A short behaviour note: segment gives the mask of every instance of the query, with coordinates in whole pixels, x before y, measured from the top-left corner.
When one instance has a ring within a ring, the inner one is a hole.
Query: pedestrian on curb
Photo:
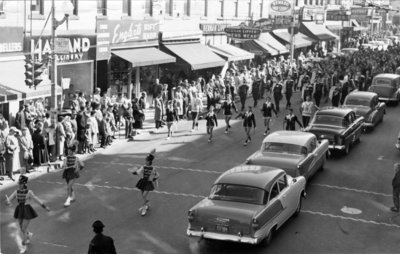
[[[275,116],[278,117],[278,113],[275,107],[274,102],[273,104],[270,97],[267,97],[261,108],[261,111],[263,115],[264,121],[265,130],[264,135],[265,137],[270,131],[270,127],[272,116],[272,112],[274,112]]]
[[[168,141],[173,134],[173,133],[171,129],[173,125],[175,119],[176,123],[178,123],[178,117],[177,110],[174,106],[172,101],[168,101],[167,107],[166,110],[166,119],[168,131],[168,135],[166,139]]]
[[[244,112],[239,113],[236,117],[236,119],[240,117],[243,119],[243,125],[246,135],[246,139],[244,143],[244,146],[248,146],[246,145],[251,142],[251,130],[253,127],[254,125],[254,133],[256,129],[256,123],[254,114],[252,110],[252,106],[248,106],[248,111],[244,113]]]
[[[29,244],[32,237],[33,233],[29,232],[28,228],[30,221],[38,216],[38,215],[31,205],[26,202],[30,199],[32,199],[49,212],[50,210],[33,192],[33,191],[28,189],[27,185],[28,179],[25,175],[21,175],[18,182],[20,187],[12,193],[8,198],[6,195],[7,201],[6,199],[7,205],[11,205],[11,201],[13,201],[16,197],[18,204],[15,209],[14,214],[14,218],[17,219],[19,224],[22,235],[22,245],[20,249],[20,253],[26,253],[27,249],[27,244]]]
[[[116,254],[116,250],[115,248],[114,241],[111,237],[104,235],[103,236],[103,231],[104,225],[100,220],[96,220],[92,225],[93,229],[93,232],[96,234],[92,240],[91,240],[88,251],[88,254]]]
[[[67,198],[64,204],[64,207],[69,207],[71,202],[75,201],[75,193],[73,190],[73,185],[75,181],[75,179],[79,178],[79,172],[84,166],[83,162],[75,155],[76,153],[77,146],[73,143],[72,145],[68,147],[68,154],[64,161],[63,166],[64,171],[63,172],[62,178],[66,180],[67,186]]]
[[[399,212],[400,206],[400,167],[400,163],[395,163],[394,166],[394,170],[395,174],[393,180],[392,179],[393,195],[393,200],[394,206],[389,209],[393,212]]]
[[[226,126],[225,133],[226,135],[231,129],[230,122],[232,115],[232,110],[235,110],[237,114],[238,112],[236,105],[232,99],[231,95],[227,95],[227,100],[222,104],[221,109],[225,110],[224,111],[224,114]],[[218,110],[218,114],[219,112],[221,110]]]
[[[154,157],[156,150],[152,149],[145,159],[145,165],[136,170],[129,170],[132,174],[137,175],[141,175],[141,179],[137,182],[136,187],[137,188],[141,191],[142,198],[144,203],[143,204],[139,209],[139,213],[140,211],[142,216],[146,215],[147,211],[149,208],[149,202],[148,197],[149,193],[155,189],[154,185],[155,183],[158,187],[158,183],[157,181],[159,177],[158,173],[152,165],[153,159],[154,161],[155,155]]]
[[[296,121],[300,127],[300,128],[304,128],[303,127],[301,123],[298,119],[296,115],[293,113],[293,109],[289,107],[287,115],[284,118],[283,125],[283,129],[290,130],[290,131],[294,131],[296,130],[295,127]]]
[[[211,105],[209,111],[205,117],[206,122],[207,134],[209,134],[209,138],[208,141],[209,143],[212,142],[213,136],[213,129],[218,126],[218,123],[216,115],[214,112],[214,107],[212,106]]]

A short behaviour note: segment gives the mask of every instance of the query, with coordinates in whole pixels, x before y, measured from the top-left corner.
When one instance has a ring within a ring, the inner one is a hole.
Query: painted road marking
[[[39,243],[47,245],[56,246],[54,247],[59,247],[68,248],[68,246],[59,244],[52,243],[46,242],[39,242]]]
[[[336,219],[349,220],[357,222],[361,222],[361,223],[377,225],[391,227],[400,229],[400,225],[397,224],[380,222],[369,220],[362,219],[350,217],[340,216],[342,215],[336,215],[328,213],[316,212],[308,210],[301,210],[302,214],[303,213],[314,215],[319,215],[321,216],[334,218]]]
[[[344,213],[358,215],[356,214],[360,214],[363,212],[360,209],[348,207],[347,206],[343,206],[345,207],[341,208],[341,211]]]
[[[388,197],[392,197],[392,194],[389,194],[376,192],[364,190],[351,188],[339,186],[329,185],[325,184],[321,184],[311,183],[310,185],[335,189],[350,191],[355,192],[367,194],[372,194],[374,195]]]
[[[347,220],[368,224],[391,227],[394,228],[399,228],[400,230],[400,225],[392,223],[377,222],[377,221],[368,220],[356,218],[342,216],[340,215],[336,215],[328,213],[317,212],[309,210],[301,210],[302,213],[327,217],[338,219]],[[194,194],[182,193],[171,192],[154,190],[153,193],[161,194],[165,195],[178,196],[188,197],[200,199],[206,198],[206,196]],[[108,186],[112,189],[116,189],[120,190],[121,189],[129,191],[140,191],[136,188],[132,187],[109,186]],[[75,185],[85,187],[96,187],[103,188],[104,186],[99,185],[87,184],[83,184],[75,183]],[[63,184],[65,183],[59,182],[43,181],[39,180],[38,182],[42,183],[55,184]]]
[[[376,159],[382,161],[386,161],[394,163],[399,163],[399,161],[395,160],[387,159],[383,157],[385,156],[380,156]]]
[[[187,168],[177,167],[173,167],[158,165],[154,166],[157,168],[168,169],[177,170],[194,172],[212,174],[222,174],[223,172],[209,170],[197,169]],[[125,166],[134,167],[140,167],[144,165],[140,164],[129,163],[117,162],[100,162],[92,161],[88,164],[92,163],[95,164],[99,164],[106,165],[104,164],[110,165],[108,164]]]

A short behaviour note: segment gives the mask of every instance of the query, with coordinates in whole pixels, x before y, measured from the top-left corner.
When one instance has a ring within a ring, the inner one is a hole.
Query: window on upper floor
[[[235,17],[238,17],[239,11],[239,1],[237,0],[234,1],[235,15],[234,13]]]
[[[315,0],[315,5],[318,6],[319,4],[319,0]]]
[[[324,1],[322,0],[320,0],[320,5],[323,6],[324,5]]]
[[[122,5],[122,10],[123,14],[126,14],[127,16],[131,16],[131,0],[123,0]]]
[[[304,0],[304,5],[307,5],[308,3],[308,1],[306,0]]]
[[[107,14],[107,0],[97,0],[97,11],[98,15],[101,15],[106,16]]]
[[[78,12],[79,8],[77,7],[79,7],[78,0],[71,0],[72,3],[74,7],[73,11],[73,15],[78,16]]]
[[[152,1],[145,1],[145,14],[152,16],[153,15],[152,10]]]
[[[298,4],[298,0],[295,1],[295,6],[298,6],[299,2]]]
[[[309,5],[313,5],[313,0],[309,0]]]
[[[41,15],[44,15],[44,0],[34,0],[30,2],[32,3],[31,7],[31,11],[35,13],[37,13]]]
[[[165,11],[166,15],[167,15],[171,16],[172,14],[172,0],[166,0],[165,3]]]
[[[224,0],[219,0],[220,10],[220,15],[218,16],[223,17],[224,15]]]

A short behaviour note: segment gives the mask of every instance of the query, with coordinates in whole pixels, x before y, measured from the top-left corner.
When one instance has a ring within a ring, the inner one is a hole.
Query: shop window
[[[131,14],[131,0],[123,0],[123,5],[122,10],[124,15],[125,13],[127,16],[131,16],[132,12]]]
[[[107,16],[107,0],[97,0],[97,13],[100,15]]]
[[[32,12],[37,14],[44,15],[44,0],[34,0],[30,3],[32,3],[31,8],[31,10]]]
[[[235,8],[235,17],[238,17],[239,15],[238,16],[239,12],[239,5],[238,0],[235,0],[234,4]]]

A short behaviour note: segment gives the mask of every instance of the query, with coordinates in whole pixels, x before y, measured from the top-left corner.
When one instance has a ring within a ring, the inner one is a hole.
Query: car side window
[[[270,193],[270,197],[269,200],[271,200],[275,198],[275,197],[279,195],[279,191],[278,184],[277,181],[273,186]]]
[[[309,152],[313,152],[316,148],[317,143],[316,138],[312,138],[314,139],[311,139],[309,146],[310,148]]]
[[[374,97],[373,98],[371,101],[371,108],[375,108],[377,104],[377,100],[376,99],[378,98]]]
[[[277,181],[279,188],[280,192],[281,192],[288,186],[287,182],[287,178],[286,175],[281,175],[283,176],[279,177],[278,182]]]

